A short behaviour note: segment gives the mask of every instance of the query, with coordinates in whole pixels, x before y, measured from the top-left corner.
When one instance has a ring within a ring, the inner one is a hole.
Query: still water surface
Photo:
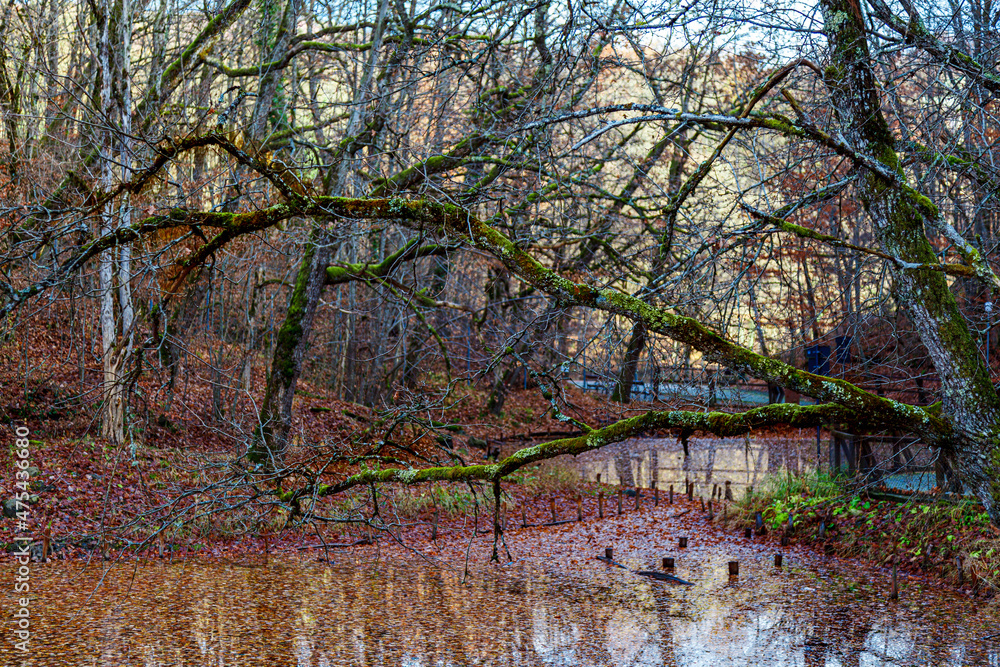
[[[1000,665],[1000,642],[984,638],[1000,631],[998,610],[980,601],[913,582],[904,583],[900,602],[885,599],[885,573],[788,553],[785,569],[774,569],[771,553],[742,549],[740,578],[726,576],[726,560],[733,554],[717,546],[679,559],[678,574],[696,583],[686,588],[653,581],[585,558],[575,564],[519,561],[502,567],[474,568],[465,582],[463,572],[415,559],[409,562],[282,563],[256,567],[200,562],[114,566],[110,571],[57,563],[33,567],[35,627],[29,655],[15,654],[7,631],[0,647],[0,664],[48,667],[67,665],[221,666],[457,665],[662,665],[691,667],[712,665],[891,666],[924,665]],[[625,560],[631,568],[649,567],[651,563]],[[12,581],[12,569],[1,569],[4,581]],[[12,610],[11,593],[6,593],[5,607]]]

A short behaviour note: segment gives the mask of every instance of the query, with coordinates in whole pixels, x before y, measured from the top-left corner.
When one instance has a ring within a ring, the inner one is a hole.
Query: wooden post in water
[[[777,553],[774,557],[774,563],[775,567],[779,567],[780,568],[782,566],[783,556],[781,553]]]
[[[687,548],[688,542],[688,538],[686,537],[680,537],[679,540],[679,548]]]
[[[637,487],[633,490],[635,490],[635,510],[639,510],[640,508],[640,489],[641,488]]]
[[[758,536],[765,534],[765,530],[761,512],[757,512],[755,515],[755,528]]]
[[[751,539],[752,537],[752,529],[750,528],[745,528],[745,535],[744,535],[746,539]]]
[[[658,507],[659,498],[659,494],[656,480],[651,483],[654,496],[654,507]]]
[[[690,482],[688,486],[687,495],[689,501],[693,501],[694,482]]]
[[[731,488],[731,481],[727,480],[725,483],[725,500],[730,502],[734,501]]]
[[[706,508],[705,503],[703,496],[699,496],[700,503],[701,507],[701,511],[704,512]]]
[[[617,496],[617,511],[618,515],[622,515],[622,504],[623,490],[619,486]]]
[[[713,483],[712,495],[712,499],[714,500],[718,492],[718,485],[717,483]]]
[[[675,566],[675,562],[673,557],[663,557],[662,562],[662,566],[664,570],[673,570]]]
[[[671,506],[674,502],[674,489],[673,485],[669,485],[669,503]]]
[[[714,515],[713,502],[711,499],[708,503],[708,518],[710,521],[714,519]]]
[[[583,505],[582,496],[578,495],[577,498],[577,521],[582,523],[583,517]]]
[[[604,519],[604,495],[602,491],[598,493],[598,511],[599,519]]]
[[[551,520],[554,524],[557,520],[556,508],[554,496],[550,496],[550,506]]]
[[[739,575],[739,565],[738,561],[730,561],[728,564],[729,577],[734,577]]]
[[[522,499],[521,506],[522,528],[527,528],[526,515],[525,503]]]
[[[610,560],[613,559],[613,548],[609,547],[605,549],[605,557]]]
[[[781,537],[781,546],[789,546],[790,540],[788,535],[784,533]]]

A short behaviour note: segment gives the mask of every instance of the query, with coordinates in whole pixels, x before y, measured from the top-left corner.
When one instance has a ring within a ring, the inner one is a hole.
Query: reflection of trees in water
[[[299,665],[406,664],[596,665],[658,665],[683,667],[712,658],[728,664],[793,664],[811,666],[998,664],[993,644],[967,639],[989,633],[962,623],[972,605],[948,596],[911,591],[914,609],[884,600],[884,582],[843,582],[836,573],[760,575],[733,586],[712,582],[714,565],[695,566],[690,575],[697,587],[682,590],[629,575],[609,575],[608,585],[521,570],[475,574],[468,584],[457,574],[410,562],[398,568],[390,565],[232,569],[196,565],[182,570],[150,569],[134,580],[124,575],[109,581],[102,595],[84,603],[91,592],[75,578],[69,589],[45,600],[45,628],[37,636],[38,664],[49,664],[47,655],[58,655],[65,664],[89,663],[90,656],[102,656],[102,664],[131,664],[129,656],[148,655],[150,665],[183,664]],[[980,609],[977,626],[988,627],[995,611]]]

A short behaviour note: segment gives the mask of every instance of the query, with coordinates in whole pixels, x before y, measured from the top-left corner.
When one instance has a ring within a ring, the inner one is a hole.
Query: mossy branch
[[[653,430],[678,428],[688,432],[702,432],[724,437],[740,436],[765,427],[782,424],[805,428],[849,421],[860,426],[885,426],[881,419],[835,404],[801,406],[792,404],[773,404],[738,413],[671,411],[651,411],[575,437],[559,439],[519,450],[495,464],[444,466],[404,470],[394,468],[362,471],[332,484],[311,486],[281,494],[280,499],[289,503],[307,497],[322,497],[338,494],[354,487],[380,483],[397,483],[409,485],[427,482],[496,481],[529,464],[562,455],[579,455]]]
[[[724,338],[694,319],[674,314],[614,289],[574,282],[546,267],[500,232],[460,207],[432,202],[396,199],[366,200],[339,198],[324,198],[316,204],[332,214],[365,218],[392,218],[417,229],[424,230],[435,227],[441,231],[467,238],[477,247],[494,255],[525,282],[568,304],[594,308],[644,322],[649,330],[689,345],[702,352],[706,361],[724,365],[746,374],[790,388],[800,393],[866,413],[878,414],[882,422],[935,440],[948,429],[944,422],[931,416],[923,409],[869,393],[844,380],[816,375],[755,353]]]

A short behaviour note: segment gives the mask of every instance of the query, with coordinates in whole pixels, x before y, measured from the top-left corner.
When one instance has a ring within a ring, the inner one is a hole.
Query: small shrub
[[[537,465],[523,468],[510,475],[507,479],[521,485],[528,494],[535,495],[542,495],[562,492],[577,491],[582,479],[578,470],[551,460],[547,460]]]

